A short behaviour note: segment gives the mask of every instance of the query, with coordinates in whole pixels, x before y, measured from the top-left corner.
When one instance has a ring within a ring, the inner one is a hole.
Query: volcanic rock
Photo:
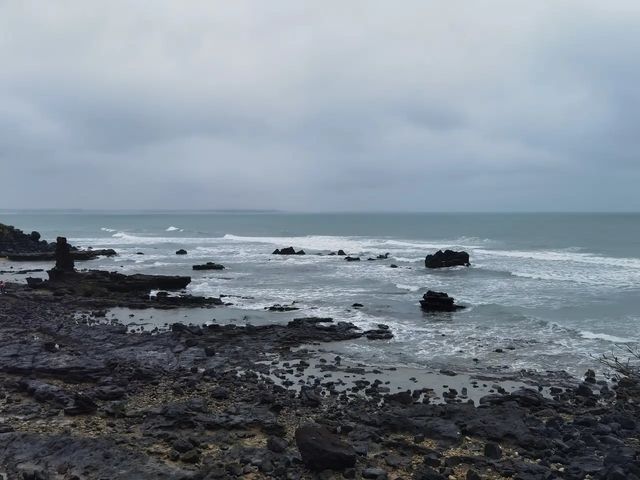
[[[421,308],[425,311],[430,312],[452,312],[466,307],[454,304],[454,298],[443,292],[436,292],[429,290],[420,301]]]
[[[222,270],[225,268],[223,265],[212,262],[206,262],[208,263],[197,265],[193,265],[193,270]]]
[[[425,266],[428,268],[438,268],[458,266],[469,266],[470,264],[469,254],[463,251],[455,252],[457,251],[447,250],[444,251],[440,250],[434,254],[425,256]]]
[[[317,471],[328,469],[341,471],[354,466],[356,462],[356,454],[352,446],[345,443],[338,437],[330,432],[325,428],[316,424],[307,424],[298,428],[295,433],[296,442],[302,458],[303,462],[310,468]]]
[[[292,247],[288,247],[281,249],[277,249],[272,252],[272,254],[277,255],[305,255],[305,254],[304,250],[300,250],[296,252],[294,248]]]

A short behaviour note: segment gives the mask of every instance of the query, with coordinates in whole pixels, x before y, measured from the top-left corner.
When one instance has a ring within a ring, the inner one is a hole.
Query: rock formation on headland
[[[460,251],[444,250],[446,251],[439,250],[434,254],[425,256],[425,266],[428,268],[440,268],[458,266],[470,266],[470,261],[469,254],[464,251]]]
[[[6,257],[10,260],[15,261],[50,261],[55,259],[56,243],[42,240],[39,232],[35,231],[28,234],[12,226],[6,225],[0,223],[0,257]],[[71,258],[77,261],[94,259],[100,256],[113,256],[117,253],[112,249],[95,249],[79,250],[76,248],[68,245]]]
[[[424,311],[431,312],[451,312],[465,308],[464,306],[455,304],[454,298],[443,292],[437,292],[429,290],[428,292],[423,295],[423,299],[420,302],[421,307]]]
[[[41,240],[40,232],[34,231],[29,234],[25,233],[21,230],[9,225],[0,224],[0,256],[6,256],[15,253],[32,253],[53,252],[55,248],[55,244],[48,244],[45,240]]]

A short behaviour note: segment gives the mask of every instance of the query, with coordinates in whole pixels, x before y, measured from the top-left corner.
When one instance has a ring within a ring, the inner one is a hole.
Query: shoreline
[[[10,291],[0,297],[0,371],[2,398],[0,402],[0,464],[9,478],[95,479],[110,475],[115,478],[317,478],[317,474],[302,460],[296,439],[296,430],[313,420],[355,452],[354,466],[320,473],[320,478],[440,479],[459,478],[613,478],[637,476],[640,428],[636,420],[639,410],[637,391],[616,384],[612,390],[602,378],[552,391],[502,381],[477,380],[488,387],[474,389],[469,376],[440,373],[417,376],[407,369],[385,370],[338,361],[322,347],[354,337],[354,331],[337,324],[312,322],[247,326],[213,324],[203,327],[180,324],[158,333],[129,333],[123,324],[82,324],[76,315],[86,311],[86,299],[72,297],[61,303],[29,291],[18,295]],[[615,399],[622,392],[636,399],[624,405]],[[454,387],[457,395],[445,399],[441,395]],[[226,307],[204,310],[214,316]]]

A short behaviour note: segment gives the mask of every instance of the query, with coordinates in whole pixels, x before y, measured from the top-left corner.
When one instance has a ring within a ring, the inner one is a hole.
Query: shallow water
[[[119,257],[82,263],[85,268],[104,268],[130,273],[187,274],[193,277],[189,292],[202,295],[235,294],[233,312],[245,311],[251,323],[284,322],[295,316],[327,316],[352,322],[364,328],[380,323],[389,324],[397,337],[385,342],[358,341],[341,343],[333,348],[345,358],[374,364],[437,368],[444,366],[460,370],[482,367],[510,371],[522,369],[566,370],[577,375],[598,364],[594,357],[615,348],[616,344],[640,342],[640,215],[634,214],[320,214],[142,213],[58,213],[0,214],[0,221],[27,230],[38,229],[47,239],[66,234],[75,245],[114,248],[120,253]],[[473,267],[433,271],[424,268],[424,255],[446,247],[469,250]],[[424,315],[417,302],[428,288],[447,292],[469,308],[453,314]],[[296,301],[301,310],[287,314],[264,312],[265,306]],[[270,255],[274,249],[291,245],[306,250],[307,256],[283,257]],[[213,260],[228,267],[224,271],[192,272],[191,265]],[[364,261],[350,263],[327,253],[341,248]],[[368,257],[390,252],[389,260],[365,261]],[[175,256],[178,248],[189,250],[187,256]],[[15,264],[15,268],[38,268],[34,265]],[[362,309],[350,308],[355,301],[365,305]],[[197,313],[190,321],[200,321]]]

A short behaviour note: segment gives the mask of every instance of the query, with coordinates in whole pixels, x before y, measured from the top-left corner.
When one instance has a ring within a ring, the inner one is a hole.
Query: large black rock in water
[[[457,251],[447,250],[444,251],[440,250],[434,254],[426,256],[425,265],[428,268],[440,268],[458,266],[470,266],[470,261],[469,254],[464,251],[455,252]]]
[[[425,311],[430,312],[452,312],[466,307],[454,304],[454,298],[443,292],[437,292],[429,290],[420,301],[421,308]]]
[[[212,262],[206,262],[208,263],[197,265],[193,265],[192,269],[195,270],[222,270],[225,268],[223,265]]]
[[[304,250],[300,250],[296,252],[294,248],[292,247],[287,247],[285,248],[273,250],[272,254],[277,255],[305,255],[305,254]]]
[[[319,425],[313,424],[307,424],[298,428],[295,433],[295,439],[303,461],[307,466],[313,470],[319,471],[328,469],[341,471],[354,466],[356,462],[356,453],[352,446],[345,443],[337,436],[331,433],[325,428]]]

